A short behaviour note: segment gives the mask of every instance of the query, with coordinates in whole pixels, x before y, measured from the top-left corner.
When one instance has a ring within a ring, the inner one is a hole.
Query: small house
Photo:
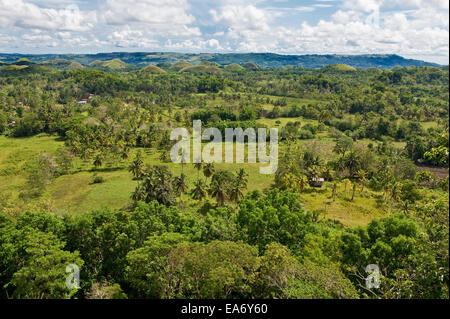
[[[309,182],[310,186],[316,188],[320,188],[322,187],[324,182],[325,182],[325,179],[323,178],[312,178]]]

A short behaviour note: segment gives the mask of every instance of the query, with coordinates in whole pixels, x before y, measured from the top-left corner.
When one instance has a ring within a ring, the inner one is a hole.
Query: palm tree
[[[133,193],[132,192],[131,199],[135,202],[137,202],[145,200],[145,195],[144,188],[139,185],[138,186]]]
[[[185,175],[182,173],[179,177],[175,177],[173,182],[175,191],[178,193],[176,194],[181,194],[186,192],[188,188],[186,182],[186,175]]]
[[[101,155],[100,154],[96,154],[98,155],[96,156],[93,165],[94,163],[94,165],[97,169],[101,167],[103,164],[103,159]]]
[[[245,169],[241,168],[237,173],[237,177],[236,175],[237,181],[238,179],[245,188],[246,188],[248,183],[248,179],[247,177],[249,176]]]
[[[345,186],[345,193],[347,193],[347,190],[348,186],[352,185],[351,184],[351,181],[349,179],[345,179],[343,182]]]
[[[217,202],[218,206],[224,206],[225,201],[228,197],[228,195],[223,184],[221,184],[219,180],[212,180],[209,188],[208,192],[210,196],[215,198]]]
[[[242,199],[244,196],[243,191],[247,189],[248,180],[247,177],[248,175],[244,169],[240,169],[237,173],[236,177],[233,182],[230,195],[230,199],[237,204],[241,198]]]
[[[231,172],[223,170],[219,170],[211,177],[211,181],[210,186],[208,192],[210,196],[215,198],[217,202],[218,206],[224,206],[225,200],[230,199],[230,197],[236,178]]]
[[[243,190],[247,188],[242,187],[242,185],[236,180],[233,184],[230,195],[230,200],[236,203],[236,204],[244,197]]]
[[[207,179],[212,176],[215,172],[215,168],[213,163],[207,163],[203,169],[203,172],[206,178]]]
[[[332,185],[332,194],[333,202],[335,201],[336,197],[337,188],[338,186],[337,181],[334,181]]]
[[[355,151],[351,151],[346,157],[345,164],[347,169],[348,168],[351,175],[354,175],[355,171],[360,167],[360,158]]]
[[[199,178],[200,171],[201,171],[203,167],[203,163],[201,162],[196,163],[194,164],[194,168],[197,169],[198,173],[197,179],[198,178]]]
[[[204,198],[206,197],[206,186],[204,182],[201,180],[199,178],[195,184],[195,186],[191,192],[191,195],[194,200],[196,200],[200,201]]]
[[[356,177],[359,182],[361,185],[361,193],[363,192],[365,183],[367,180],[367,174],[364,170],[361,169],[356,173]]]
[[[353,183],[353,190],[351,200],[352,202],[354,199],[354,198],[356,191],[357,187],[357,183]]]
[[[129,171],[132,172],[133,175],[135,180],[141,179],[143,174],[143,162],[141,156],[141,152],[139,151],[136,155],[135,159],[134,159],[129,168]]]

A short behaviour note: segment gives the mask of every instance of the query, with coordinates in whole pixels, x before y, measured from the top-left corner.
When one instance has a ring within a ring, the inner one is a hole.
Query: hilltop
[[[115,71],[121,71],[128,70],[132,67],[131,66],[120,59],[113,59],[108,61],[96,60],[94,61],[89,64],[90,67],[108,70]]]

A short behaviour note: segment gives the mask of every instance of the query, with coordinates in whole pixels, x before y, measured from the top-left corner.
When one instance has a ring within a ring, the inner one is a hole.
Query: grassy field
[[[87,162],[77,159],[71,173],[54,179],[47,187],[44,193],[40,198],[25,203],[19,196],[26,184],[28,172],[28,167],[37,155],[44,153],[54,154],[64,143],[55,136],[39,135],[34,137],[17,139],[0,136],[0,204],[13,210],[45,210],[60,214],[66,213],[79,214],[104,208],[119,209],[126,207],[131,201],[130,196],[137,184],[128,171],[128,167],[138,150],[132,150],[129,159],[112,166],[105,165],[96,171],[91,161]],[[351,196],[350,191],[345,189],[344,185],[339,185],[337,196],[334,201],[331,197],[331,186],[326,183],[322,189],[310,190],[301,194],[300,199],[306,209],[310,211],[321,211],[321,217],[340,221],[345,225],[353,227],[366,224],[375,218],[383,217],[389,215],[390,207],[381,200],[382,194],[366,190],[362,193],[357,192],[354,201],[350,200]],[[259,168],[262,164],[224,164],[215,164],[216,169],[223,169],[235,172],[241,168],[245,169],[249,175],[248,191],[257,190],[264,191],[272,186],[274,179],[274,175],[260,175]],[[160,154],[154,149],[142,151],[144,164],[155,165],[167,165],[174,175],[179,175],[183,169],[188,178],[188,185],[192,186],[198,177],[203,178],[203,174],[199,174],[192,164],[183,165],[170,163],[163,163],[159,160]],[[302,140],[297,143],[305,150],[310,150],[319,155],[324,160],[333,160],[334,139],[328,136],[327,132],[322,132],[313,140]],[[278,119],[261,119],[257,121],[270,127],[282,127],[291,121],[300,121],[302,125],[309,124],[317,125],[317,121],[300,118],[282,118]],[[194,207],[198,204],[190,199],[188,195],[182,195],[183,207]],[[94,174],[103,177],[104,183],[92,184]],[[359,145],[365,147],[374,141],[368,140],[357,141]],[[404,142],[394,142],[393,145],[398,148],[404,148]],[[434,123],[423,123],[424,127],[433,127]],[[283,152],[282,145],[279,154]]]
[[[26,182],[28,161],[43,153],[53,153],[64,144],[53,136],[41,135],[35,137],[23,139],[15,139],[0,137],[0,147],[2,151],[0,155],[0,194],[7,194],[7,202],[10,207],[33,210],[49,210],[57,214],[69,213],[74,214],[81,214],[85,212],[105,208],[120,209],[131,203],[130,196],[137,184],[133,179],[127,168],[137,149],[132,152],[129,160],[120,163],[114,167],[105,167],[94,171],[92,163],[76,160],[73,173],[56,178],[46,189],[42,197],[27,203],[21,202],[19,195]],[[385,216],[388,212],[388,208],[378,204],[375,198],[378,194],[371,194],[367,191],[363,194],[358,193],[354,201],[350,201],[351,194],[341,184],[335,202],[331,198],[331,188],[326,184],[321,190],[311,190],[299,196],[306,209],[311,211],[318,210],[323,211],[322,218],[328,218],[337,220],[348,226],[365,225],[373,219]],[[249,190],[258,190],[263,191],[271,186],[273,182],[273,175],[260,175],[259,168],[260,164],[215,164],[216,169],[235,171],[244,167],[249,175]],[[330,154],[334,144],[331,138],[316,140],[309,140],[300,142],[305,148],[321,150],[324,155]],[[188,185],[192,186],[197,178],[198,173],[192,164],[188,164],[183,167],[179,164],[165,163],[175,175],[179,175],[182,169],[188,177]],[[143,150],[145,164],[160,165],[159,154],[154,150]],[[94,174],[103,177],[106,182],[99,184],[92,184]],[[186,194],[182,198],[189,206],[196,205]],[[201,173],[199,178],[204,178]]]
[[[295,118],[278,118],[276,119],[262,118],[257,121],[260,124],[266,125],[269,128],[281,128],[287,124],[289,122],[294,122],[299,121],[301,124],[303,126],[307,124],[318,125],[318,121],[314,120],[306,119],[301,117],[297,117]]]

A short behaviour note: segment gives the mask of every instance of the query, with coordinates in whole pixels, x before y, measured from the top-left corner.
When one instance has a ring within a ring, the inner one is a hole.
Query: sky
[[[252,52],[269,52],[283,54],[396,54],[406,57],[449,65],[449,4],[446,0],[231,0],[22,0],[0,0],[0,53],[90,53],[126,51],[131,52],[245,53]]]

